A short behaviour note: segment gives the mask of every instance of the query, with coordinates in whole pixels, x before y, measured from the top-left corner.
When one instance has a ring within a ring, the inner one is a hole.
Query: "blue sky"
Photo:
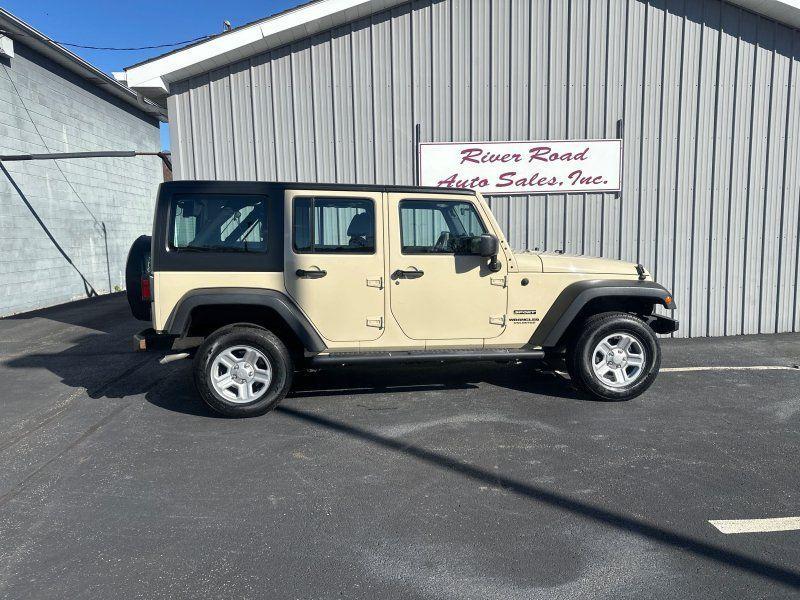
[[[234,27],[275,13],[300,4],[306,0],[245,0],[237,2],[221,2],[217,0],[135,0],[71,0],[65,1],[43,0],[3,0],[3,7],[56,41],[98,46],[131,47],[170,43],[221,32],[223,20],[229,20]],[[165,52],[171,49],[118,52],[68,48],[105,72],[120,71],[125,67]],[[168,148],[168,129],[162,126],[162,144]]]

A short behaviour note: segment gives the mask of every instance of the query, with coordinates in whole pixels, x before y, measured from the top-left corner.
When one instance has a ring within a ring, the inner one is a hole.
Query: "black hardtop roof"
[[[362,191],[394,193],[426,193],[455,194],[471,196],[475,196],[476,192],[471,189],[430,187],[431,186],[411,186],[380,184],[359,184],[295,182],[249,181],[199,180],[180,180],[178,181],[166,182],[161,185],[166,189],[175,188],[183,191],[194,186],[208,189],[220,184],[228,187],[240,185],[244,187],[259,185],[285,189],[349,191]]]

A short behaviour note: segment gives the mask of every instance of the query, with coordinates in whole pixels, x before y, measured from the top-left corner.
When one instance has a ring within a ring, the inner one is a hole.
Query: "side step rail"
[[[429,351],[404,351],[353,353],[336,353],[312,356],[309,360],[310,366],[387,364],[392,363],[429,363],[491,361],[538,361],[545,358],[545,352],[541,350],[526,350],[451,350]]]

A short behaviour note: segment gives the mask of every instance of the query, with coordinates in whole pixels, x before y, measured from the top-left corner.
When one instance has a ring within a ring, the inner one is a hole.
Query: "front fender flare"
[[[184,336],[188,331],[191,313],[195,308],[206,305],[245,305],[266,307],[275,311],[293,331],[307,350],[318,353],[328,349],[323,340],[305,316],[288,296],[278,291],[254,288],[201,288],[189,292],[180,299],[172,311],[165,324],[165,331],[170,334]]]
[[[545,315],[529,341],[529,346],[554,347],[558,345],[563,335],[583,308],[590,302],[598,298],[609,297],[622,299],[627,298],[642,299],[672,310],[677,308],[669,291],[659,284],[651,281],[629,280],[584,280],[569,285],[561,292]]]

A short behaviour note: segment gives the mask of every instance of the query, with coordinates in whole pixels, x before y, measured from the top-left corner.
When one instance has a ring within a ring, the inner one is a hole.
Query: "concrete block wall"
[[[0,317],[125,288],[124,269],[128,249],[135,238],[150,231],[157,185],[163,180],[161,161],[156,157],[65,160],[5,163],[0,168]],[[157,151],[161,148],[157,121],[17,42],[14,58],[0,60],[0,154],[125,150]]]

